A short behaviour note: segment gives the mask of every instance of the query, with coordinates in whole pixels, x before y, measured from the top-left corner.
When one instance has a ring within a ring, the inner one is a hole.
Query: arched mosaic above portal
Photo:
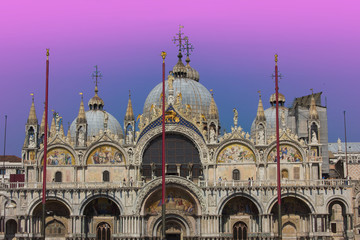
[[[302,162],[303,160],[302,156],[299,151],[294,147],[290,145],[280,145],[280,156],[281,162]],[[277,162],[276,157],[277,153],[276,152],[276,147],[274,147],[269,154],[267,158],[267,161],[270,162]]]
[[[170,210],[177,211],[183,214],[196,214],[196,205],[193,198],[187,193],[184,190],[172,187],[168,187],[170,188],[166,188],[166,196],[165,200],[166,206],[166,210]],[[145,209],[146,214],[155,215],[161,214],[161,206],[162,206],[161,202],[162,194],[161,190],[156,191],[146,202]]]
[[[217,163],[234,163],[251,162],[255,162],[256,160],[254,152],[248,147],[244,145],[238,143],[234,143],[227,146],[221,150],[217,158]]]
[[[94,150],[93,149],[87,159],[87,163],[88,165],[107,164],[125,164],[125,159],[122,153],[116,148],[109,145],[105,145],[97,147]]]
[[[47,154],[47,165],[51,166],[68,165],[74,165],[75,163],[75,159],[72,153],[70,153],[67,149],[63,148],[53,148],[55,149],[51,149]]]

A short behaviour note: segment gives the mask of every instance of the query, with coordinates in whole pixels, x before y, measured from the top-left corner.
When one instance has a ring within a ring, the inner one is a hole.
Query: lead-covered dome
[[[212,97],[210,92],[200,83],[191,79],[187,78],[177,78],[175,77],[173,82],[174,96],[176,98],[180,98],[183,100],[181,102],[183,107],[185,108],[187,104],[191,107],[191,117],[197,117],[202,113],[207,119],[209,116],[209,111]],[[151,113],[151,107],[154,106],[160,107],[161,105],[162,83],[159,83],[149,94],[146,99],[143,110],[144,117],[150,117]],[[167,99],[169,95],[169,90],[168,81],[165,81],[165,94]]]
[[[105,130],[104,125],[104,121],[107,115],[108,120],[107,127],[112,133],[118,135],[119,137],[123,137],[123,132],[120,124],[116,119],[115,117],[103,110],[90,110],[85,113],[88,126],[87,129],[87,136],[88,138],[99,134],[100,130],[104,131]],[[77,117],[72,123],[70,127],[71,136],[75,137],[76,135],[76,123]]]
[[[103,110],[104,105],[104,101],[98,96],[98,89],[96,85],[95,90],[95,96],[89,100],[88,105],[90,110],[85,112],[85,117],[84,114],[84,106],[82,101],[78,117],[71,123],[70,130],[71,136],[76,137],[76,123],[87,123],[87,137],[88,139],[99,134],[100,131],[105,131],[105,122],[107,126],[107,129],[111,131],[111,133],[115,134],[121,138],[123,137],[123,132],[120,123],[116,119],[116,118],[109,113]]]

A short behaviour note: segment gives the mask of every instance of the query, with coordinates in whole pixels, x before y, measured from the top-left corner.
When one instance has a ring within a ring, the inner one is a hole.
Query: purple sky
[[[1,74],[0,147],[2,153],[4,130],[4,115],[8,114],[7,143],[6,153],[20,156],[25,133],[24,129],[31,103],[30,93],[34,91],[37,115],[40,120],[43,111],[45,70],[45,48],[50,48],[50,87],[49,110],[54,109],[64,118],[65,128],[77,116],[80,100],[79,92],[83,92],[86,103],[93,95],[94,84],[90,77],[94,65],[98,65],[104,76],[99,85],[99,94],[105,102],[105,109],[116,117],[122,125],[128,98],[128,90],[132,89],[132,97],[135,114],[141,113],[146,96],[161,80],[161,50],[167,51],[167,72],[176,64],[177,49],[171,40],[181,24],[185,26],[183,30],[195,47],[190,64],[199,71],[201,83],[209,89],[214,89],[214,97],[219,109],[222,128],[229,130],[232,123],[232,108],[237,107],[239,114],[239,124],[248,131],[256,114],[258,99],[257,91],[261,89],[265,108],[269,107],[268,99],[274,90],[274,82],[270,77],[274,70],[274,54],[279,53],[279,70],[285,76],[280,83],[280,92],[284,94],[289,106],[294,98],[309,94],[312,87],[315,92],[323,91],[323,102],[327,96],[329,135],[329,141],[335,142],[339,136],[344,140],[343,121],[343,111],[347,110],[348,141],[360,141],[360,129],[357,125],[360,117],[359,99],[360,29],[359,0],[338,1],[282,0],[263,1],[251,0],[222,1],[202,0],[168,1],[164,0],[108,1],[63,1],[0,1],[0,70]]]

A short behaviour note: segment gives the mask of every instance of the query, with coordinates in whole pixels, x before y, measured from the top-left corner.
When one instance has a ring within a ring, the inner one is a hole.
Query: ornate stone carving
[[[183,178],[177,177],[170,177],[166,178],[166,184],[174,184],[179,185],[193,193],[197,200],[199,201],[202,213],[203,214],[205,214],[206,210],[206,201],[204,197],[203,193],[200,188],[199,188],[192,182]],[[143,187],[140,191],[136,200],[134,204],[135,208],[133,213],[135,214],[139,214],[145,199],[156,187],[161,186],[161,179],[159,178],[150,182]]]

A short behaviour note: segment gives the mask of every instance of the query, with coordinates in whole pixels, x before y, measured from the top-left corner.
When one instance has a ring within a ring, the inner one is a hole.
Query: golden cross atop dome
[[[181,29],[185,27],[181,25],[179,25],[179,33],[177,33],[175,37],[173,39],[174,44],[176,44],[177,41],[178,43],[179,44],[175,45],[179,47],[179,52],[181,52],[181,50],[183,47],[182,41],[186,39],[182,37],[184,33],[181,32]]]
[[[258,92],[260,98],[261,96],[261,90],[256,91]]]

